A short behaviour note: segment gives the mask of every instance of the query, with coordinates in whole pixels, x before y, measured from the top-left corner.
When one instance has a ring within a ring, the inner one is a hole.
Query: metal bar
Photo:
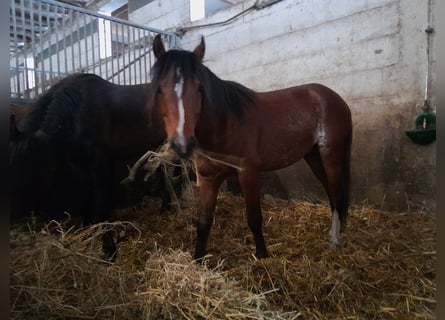
[[[95,36],[93,28],[93,24],[96,20],[97,22],[97,17],[96,19],[92,19],[90,23],[90,30],[91,40],[92,52],[93,68],[92,72],[95,73],[96,67],[95,51],[94,40],[94,36]]]
[[[52,47],[51,40],[53,31],[51,27],[51,22],[49,12],[51,11],[51,7],[49,5],[48,7],[48,11],[46,15],[46,22],[49,30],[47,40],[48,38],[48,50],[49,54],[48,56],[50,68],[49,73],[49,80],[51,84],[53,81],[53,74],[52,55]]]
[[[92,16],[101,18],[121,24],[125,25],[132,26],[139,28],[156,33],[160,33],[168,35],[175,37],[179,39],[175,33],[165,31],[160,29],[139,25],[135,23],[130,22],[127,20],[121,19],[114,17],[105,15],[85,9],[67,4],[59,2],[52,0],[39,0],[41,2],[60,7],[67,8],[82,13]]]
[[[40,33],[39,40],[39,45],[41,54],[40,57],[40,66],[41,70],[40,75],[40,83],[41,91],[43,92],[44,90],[46,81],[44,71],[45,67],[44,63],[43,48],[44,48],[43,43],[44,33]],[[39,9],[38,22],[42,29],[43,27],[42,14],[40,14],[42,11],[42,3],[38,1],[38,11]]]
[[[11,11],[13,23],[14,44],[15,54],[15,60],[16,66],[19,66],[18,51],[19,51],[18,47],[17,30],[17,25],[16,23],[17,19],[15,10],[15,1],[11,1],[10,6],[11,4]],[[18,72],[16,77],[14,77],[16,80],[15,88],[18,95],[20,92],[20,76]]]
[[[86,21],[87,15],[83,15],[84,27],[83,25],[84,35],[85,53],[85,61],[86,61],[85,65],[85,69],[83,67],[82,70],[86,70],[87,70],[89,65],[88,60],[88,52],[87,35],[87,19]]]
[[[111,46],[111,58],[112,56],[111,65],[111,76],[108,78],[106,79],[113,81],[114,79],[114,64],[115,62],[118,63],[119,57],[119,56],[116,51],[117,50],[113,50],[113,28],[115,23],[111,22],[110,23],[110,28]]]
[[[13,67],[15,68],[10,67],[11,72],[12,71],[15,70],[21,72],[26,72],[24,71],[29,70],[29,68],[23,67]],[[60,72],[62,75],[67,76],[65,75],[69,75],[71,74],[70,72],[64,73],[65,72]],[[38,72],[43,72],[39,70],[38,70]]]
[[[38,94],[37,85],[37,80],[36,82],[37,75],[36,68],[36,66],[37,68],[35,56],[36,58],[35,46],[36,40],[35,42],[35,37],[34,18],[34,7],[32,3],[31,2],[30,11],[30,23],[32,32],[31,33],[31,45],[32,57],[34,61],[33,68],[33,82],[34,86],[32,89],[36,95]]]
[[[141,46],[141,29],[137,29],[138,35],[138,45],[139,55],[141,50],[141,48],[140,50]],[[137,61],[139,62],[139,75],[140,83],[144,83],[142,81],[142,64],[141,60]]]
[[[80,29],[77,29],[77,41],[78,57],[78,61],[79,65],[77,66],[76,71],[80,70],[82,63],[81,47],[81,43],[80,39],[81,37],[80,33]],[[79,18],[79,16],[77,20],[81,20]]]
[[[65,20],[67,19],[63,18],[62,21],[62,26],[63,38],[63,42],[64,66],[64,72],[67,72],[68,68],[68,64],[67,49],[67,42],[66,44],[67,35],[65,34],[66,30]]]
[[[98,26],[98,33],[97,31],[98,39],[98,52],[99,60],[98,58],[99,64],[99,74],[102,75],[102,66],[101,49],[101,42],[100,29],[101,31],[100,25],[102,21],[99,17],[97,20]]]
[[[75,62],[74,41],[74,13],[71,9],[69,12],[69,21],[71,33],[70,32],[70,36],[71,42],[70,40],[71,54],[72,68],[71,72],[75,72],[76,68],[75,67]]]
[[[54,21],[55,39],[55,49],[56,53],[57,69],[57,77],[59,80],[60,76],[60,67],[59,42],[59,27],[58,18],[55,18]],[[57,7],[56,9],[56,14],[57,12]]]
[[[121,68],[116,71],[116,72],[112,74],[111,78],[113,78],[117,76],[119,77],[119,74],[123,72],[127,68],[137,63],[137,61],[141,60],[145,57],[144,56],[140,56],[134,60],[127,65],[125,65]]]
[[[143,57],[143,61],[141,58],[142,71],[141,72],[141,81],[143,81],[143,83],[146,83],[146,69],[147,71],[146,65],[146,61],[147,57],[145,55],[146,48],[145,43],[146,39],[150,37],[147,36],[147,32],[143,31],[143,38],[141,44],[141,49],[142,53],[139,53],[139,56]]]
[[[120,71],[119,73],[120,68],[120,64],[121,48],[119,45],[119,34],[118,25],[116,25],[116,51],[117,55],[116,59],[117,73],[117,83],[119,84],[121,83],[120,78]]]
[[[124,26],[125,25],[121,24],[121,27],[122,43],[122,62],[124,66],[126,65],[125,62],[125,45],[124,30]],[[123,80],[125,84],[126,82],[126,78],[125,67],[119,69],[123,70]],[[119,84],[121,84],[120,81]]]
[[[148,55],[148,67],[146,68],[146,72],[147,74],[147,70],[151,70],[152,62],[152,57],[151,52],[148,52],[147,57]],[[149,75],[148,76],[151,82],[151,74]],[[154,39],[154,38],[155,37],[151,38]]]
[[[127,26],[127,45],[128,59],[128,63],[130,63],[131,59],[131,44],[132,42],[130,36],[130,28],[131,27]],[[131,67],[130,64],[128,68],[129,83],[131,86],[132,82],[132,78]]]
[[[107,80],[108,78],[108,73],[109,75],[108,66],[108,59],[109,55],[107,47],[108,47],[107,42],[108,37],[107,33],[109,32],[108,28],[105,26],[109,25],[111,28],[111,22],[108,24],[105,23],[106,20],[102,20],[104,27],[103,26],[104,31],[105,51],[105,70]],[[110,34],[110,38],[111,40],[111,36]]]
[[[23,62],[25,69],[23,73],[23,86],[25,90],[24,94],[28,99],[27,93],[29,90],[28,82],[27,67],[27,61],[26,56],[25,49],[27,46],[27,41],[25,31],[24,33],[25,27],[24,20],[23,18],[21,22],[22,24],[22,29],[23,31],[22,36],[22,40],[24,44],[23,49]],[[21,13],[22,17],[24,14],[24,10],[25,6],[23,0],[20,0]]]

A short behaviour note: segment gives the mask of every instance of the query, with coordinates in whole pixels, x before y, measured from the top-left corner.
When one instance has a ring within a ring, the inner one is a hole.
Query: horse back
[[[248,110],[245,120],[226,120],[227,125],[224,131],[226,135],[224,140],[232,142],[224,150],[220,147],[219,151],[241,156],[256,164],[260,170],[274,170],[286,167],[304,157],[317,143],[334,144],[338,141],[343,141],[350,135],[352,128],[350,110],[346,103],[337,93],[325,86],[318,84],[307,84],[274,91],[256,93],[255,101],[256,105]],[[237,121],[245,121],[240,124],[236,125]]]
[[[333,90],[321,84],[312,83],[279,90],[260,93],[257,93],[257,110],[252,111],[260,118],[256,120],[260,123],[266,123],[268,128],[272,131],[277,130],[291,131],[296,133],[311,132],[315,133],[321,127],[327,128],[336,127],[342,127],[345,131],[349,131],[352,126],[351,119],[351,112],[346,102]]]

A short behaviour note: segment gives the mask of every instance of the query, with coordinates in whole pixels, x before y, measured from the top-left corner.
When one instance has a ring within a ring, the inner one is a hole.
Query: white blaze
[[[185,114],[183,102],[182,98],[182,94],[183,90],[184,80],[181,73],[180,68],[177,68],[176,73],[179,78],[178,82],[175,85],[175,90],[178,100],[178,111],[179,117],[178,121],[177,132],[179,140],[181,143],[181,145],[185,146],[184,132]]]

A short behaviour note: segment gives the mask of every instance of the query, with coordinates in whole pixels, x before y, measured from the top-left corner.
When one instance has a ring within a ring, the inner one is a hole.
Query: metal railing
[[[80,72],[93,73],[117,84],[136,84],[150,82],[150,70],[153,62],[152,41],[156,34],[162,34],[165,42],[169,48],[176,48],[180,46],[179,39],[175,34],[152,28],[141,26],[127,21],[51,0],[10,0],[10,86],[12,99],[32,99],[45,91],[56,82],[67,75]]]

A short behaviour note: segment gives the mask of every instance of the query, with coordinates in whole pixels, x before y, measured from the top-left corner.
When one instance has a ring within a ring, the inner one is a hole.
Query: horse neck
[[[197,124],[195,132],[196,137],[199,143],[204,149],[213,150],[220,144],[221,137],[223,137],[224,132],[227,132],[228,114],[226,113],[218,113],[211,109],[210,106],[204,105]]]

